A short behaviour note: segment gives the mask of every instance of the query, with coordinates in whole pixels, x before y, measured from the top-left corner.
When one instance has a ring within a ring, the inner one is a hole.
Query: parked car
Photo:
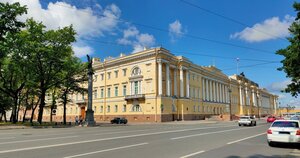
[[[274,116],[269,116],[267,119],[267,123],[271,123],[275,121],[276,119],[276,117]]]
[[[298,115],[294,115],[290,117],[290,120],[300,120],[300,116]]]
[[[127,122],[128,122],[126,118],[122,117],[115,117],[115,118],[111,120],[111,124],[127,124]]]
[[[242,116],[239,118],[238,125],[240,126],[245,125],[252,126],[256,126],[256,121],[254,117],[252,116]]]
[[[267,139],[269,146],[273,146],[277,143],[299,143],[300,145],[300,130],[299,125],[300,127],[300,121],[298,120],[277,120],[273,122],[270,127],[267,131]]]

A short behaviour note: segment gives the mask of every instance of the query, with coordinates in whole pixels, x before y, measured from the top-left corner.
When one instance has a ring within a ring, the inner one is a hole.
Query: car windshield
[[[277,121],[279,122],[274,122],[272,125],[272,127],[288,127],[299,128],[299,126],[298,122],[294,122],[282,121]]]
[[[249,117],[240,117],[240,119],[249,119]]]

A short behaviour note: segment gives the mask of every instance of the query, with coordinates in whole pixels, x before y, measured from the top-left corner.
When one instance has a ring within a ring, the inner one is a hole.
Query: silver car
[[[242,116],[239,118],[238,125],[240,126],[245,125],[252,126],[256,126],[256,121],[254,117],[250,116]]]
[[[299,125],[300,127],[300,121],[298,120],[277,120],[273,122],[270,127],[267,131],[267,139],[268,143],[270,146],[274,146],[275,143],[299,143],[300,145],[300,130]]]

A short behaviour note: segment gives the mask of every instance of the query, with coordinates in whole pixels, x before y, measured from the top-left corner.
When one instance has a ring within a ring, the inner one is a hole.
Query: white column
[[[169,72],[170,74],[169,69],[169,64],[166,64],[166,92],[167,96],[168,96],[172,95],[170,93],[170,77]]]
[[[220,89],[221,91],[220,87],[221,89],[220,83],[217,83],[217,102],[221,102],[220,97],[220,91],[221,93]]]
[[[174,95],[177,96],[178,95],[177,92],[177,70],[178,69],[174,68]]]
[[[184,87],[183,82],[183,70],[181,66],[180,69],[180,97],[184,97],[184,88],[183,85]]]
[[[245,91],[246,99],[246,105],[249,105],[248,101],[249,99],[248,89],[249,88],[245,87]]]
[[[212,81],[211,80],[209,81],[210,87],[209,85],[210,89],[209,87],[210,95],[210,99],[208,100],[213,101],[212,88]]]
[[[256,103],[256,98],[254,89],[252,89],[252,94],[253,106],[257,106]]]
[[[243,95],[242,91],[242,87],[240,84],[239,88],[240,96],[240,111],[241,109],[240,114],[243,114],[243,98],[242,93]]]
[[[214,81],[212,81],[212,86],[213,96],[213,100],[215,103],[216,99],[216,82]]]
[[[206,79],[202,78],[202,100],[206,100],[205,89],[206,85],[205,87],[205,80]]]
[[[138,82],[139,86],[139,94],[143,94],[142,93],[141,81]]]
[[[186,97],[189,98],[190,97],[189,94],[189,72],[190,71],[186,70]]]
[[[207,79],[205,80],[206,82],[206,93],[205,91],[206,95],[205,93],[206,99],[206,101],[209,101],[209,83]]]
[[[159,88],[158,94],[161,95],[162,95],[162,63],[160,60],[158,63],[158,73],[159,71],[158,76],[158,90]]]

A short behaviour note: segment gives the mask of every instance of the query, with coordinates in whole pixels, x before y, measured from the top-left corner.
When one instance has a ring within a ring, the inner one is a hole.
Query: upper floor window
[[[126,70],[128,69],[123,69],[123,76],[126,76]]]
[[[104,89],[102,87],[101,92],[101,98],[105,97],[104,96]]]
[[[118,87],[115,87],[115,96],[118,96]]]
[[[108,79],[112,78],[111,77],[111,72],[108,72],[107,75],[108,75]]]
[[[108,90],[107,94],[108,92],[107,97],[110,97],[111,88],[108,88]]]
[[[118,78],[118,71],[115,71],[115,78]]]
[[[132,111],[135,112],[140,112],[141,110],[141,109],[140,105],[135,105],[132,107]]]
[[[126,85],[123,85],[123,96],[126,96]]]
[[[139,67],[135,67],[132,71],[131,76],[136,76],[141,75],[141,71]]]
[[[101,80],[104,80],[104,74],[101,74]]]

